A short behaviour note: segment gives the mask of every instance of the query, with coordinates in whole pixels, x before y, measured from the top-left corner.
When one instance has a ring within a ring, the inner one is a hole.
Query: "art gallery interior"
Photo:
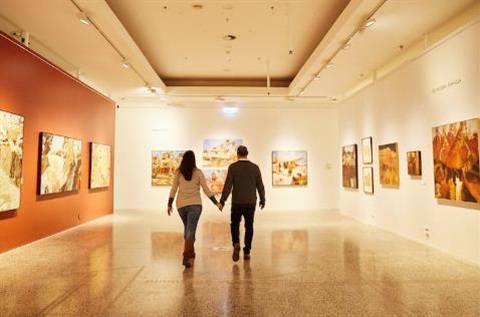
[[[100,0],[0,0],[0,316],[480,316],[480,171],[479,163],[480,101],[480,0],[251,0],[146,1]],[[182,265],[183,225],[177,213],[166,215],[173,175],[185,151],[193,150],[210,187],[218,196],[239,143],[248,147],[248,158],[259,166],[266,192],[266,207],[256,210],[251,259],[232,260],[230,228],[231,195],[222,212],[205,196],[195,240],[195,256],[189,269]]]

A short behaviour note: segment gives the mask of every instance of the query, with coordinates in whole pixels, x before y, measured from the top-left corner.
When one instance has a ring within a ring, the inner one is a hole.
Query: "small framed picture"
[[[365,164],[369,164],[373,163],[372,143],[372,137],[367,137],[362,139],[362,143],[363,163]]]
[[[421,153],[420,151],[411,151],[407,152],[408,175],[415,176],[421,176],[422,174]]]
[[[363,191],[366,193],[372,194],[374,193],[373,174],[373,168],[371,167],[363,167]]]

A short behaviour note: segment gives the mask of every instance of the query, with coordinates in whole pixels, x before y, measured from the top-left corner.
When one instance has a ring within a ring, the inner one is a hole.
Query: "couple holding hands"
[[[259,206],[262,210],[265,205],[265,191],[259,167],[248,160],[248,149],[244,146],[239,146],[237,150],[238,161],[229,166],[225,184],[219,203],[208,187],[203,173],[196,165],[194,151],[185,152],[181,164],[175,174],[168,202],[168,215],[172,214],[172,203],[177,195],[176,205],[184,226],[184,238],[183,265],[187,268],[192,265],[190,260],[195,257],[194,245],[196,229],[202,210],[202,203],[200,195],[200,187],[213,203],[222,211],[228,197],[232,191],[231,226],[231,233],[233,249],[232,258],[235,262],[239,260],[240,247],[239,226],[243,215],[245,221],[244,260],[249,260],[253,234],[253,225],[258,191],[260,198]]]

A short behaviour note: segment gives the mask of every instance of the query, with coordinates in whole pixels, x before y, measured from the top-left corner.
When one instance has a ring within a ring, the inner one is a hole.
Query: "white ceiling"
[[[341,101],[349,91],[410,48],[422,42],[425,34],[433,36],[438,29],[462,12],[473,12],[473,17],[464,22],[478,21],[480,16],[480,0],[293,0],[289,1],[237,0],[186,1],[126,0],[0,0],[0,29],[8,34],[27,32],[30,36],[30,47],[65,70],[118,102],[125,100],[157,99],[170,104],[197,105],[220,104],[225,101],[258,104],[272,103],[280,106],[298,102],[314,105],[331,104],[332,100]],[[81,9],[98,28],[81,24],[77,16]],[[373,15],[377,23],[371,27],[358,32],[365,21]],[[229,33],[238,38],[230,42],[221,38]],[[133,67],[127,69],[121,65],[124,56]],[[340,49],[348,39],[352,46],[346,50]],[[323,69],[328,60],[333,61],[333,68]],[[145,88],[146,84],[155,88],[155,94]],[[272,87],[267,88],[267,73]],[[313,79],[320,71],[320,80]],[[202,5],[200,10],[193,5]]]

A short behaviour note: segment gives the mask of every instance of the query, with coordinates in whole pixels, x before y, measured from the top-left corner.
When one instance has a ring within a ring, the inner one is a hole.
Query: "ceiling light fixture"
[[[226,34],[228,35],[224,35],[223,38],[226,41],[232,41],[237,39],[237,37],[235,35],[231,34]]]
[[[238,112],[238,107],[226,106],[225,105],[222,109],[222,111],[225,115],[229,116],[233,116],[237,114]]]
[[[332,62],[328,62],[325,66],[325,69],[328,69],[332,67],[333,65],[333,63]]]
[[[351,44],[347,42],[342,46],[342,49],[346,50],[347,49],[351,47]]]
[[[127,69],[130,68],[130,62],[128,60],[124,59],[122,62],[122,66]]]
[[[320,74],[318,74],[314,77],[314,81],[315,79],[316,81],[321,79]]]
[[[304,91],[306,90],[302,89],[299,94],[300,95],[302,95],[306,92]]]
[[[368,19],[365,23],[364,26],[366,28],[367,28],[371,26],[376,23],[376,20],[373,18]]]
[[[90,19],[88,17],[83,11],[81,11],[77,13],[77,16],[81,23],[88,26],[91,25]]]
[[[192,7],[193,9],[198,10],[202,10],[204,8],[202,4],[193,4]]]

